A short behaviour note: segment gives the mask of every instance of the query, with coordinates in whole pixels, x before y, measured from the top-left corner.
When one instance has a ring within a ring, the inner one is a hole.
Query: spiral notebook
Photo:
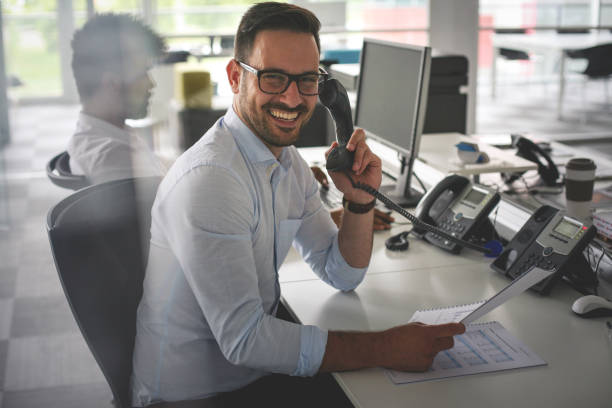
[[[466,324],[471,323],[483,316],[504,303],[508,300],[518,295],[547,277],[555,273],[555,269],[545,270],[534,266],[523,274],[515,279],[509,284],[489,299],[469,304],[434,309],[422,310],[415,312],[409,322],[419,322],[427,324],[440,324],[454,322],[460,322]]]

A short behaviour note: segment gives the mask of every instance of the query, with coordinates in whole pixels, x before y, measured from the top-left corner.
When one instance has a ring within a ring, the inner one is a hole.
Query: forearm
[[[380,350],[384,350],[384,337],[381,332],[344,332],[330,331],[328,334],[327,343],[323,360],[320,367],[319,372],[328,372],[354,370],[371,367],[382,366],[381,361]]]
[[[453,347],[453,336],[465,332],[465,327],[459,323],[451,323],[440,325],[424,325],[420,323],[410,323],[410,324],[394,327],[381,332],[362,333],[358,332],[329,332],[324,355],[319,371],[323,372],[351,370],[372,367],[383,367],[406,371],[424,371],[430,367],[436,354],[440,351]]]
[[[371,210],[364,214],[356,214],[346,210],[343,213],[342,221],[338,236],[339,249],[346,262],[351,266],[357,268],[364,268],[368,266],[371,256],[373,237],[373,231],[372,227],[373,223],[374,211]]]

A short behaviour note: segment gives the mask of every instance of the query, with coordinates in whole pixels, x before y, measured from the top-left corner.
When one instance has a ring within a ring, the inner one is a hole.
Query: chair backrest
[[[117,180],[92,186],[78,191],[60,202],[49,211],[47,218],[47,229],[54,259],[64,292],[80,330],[111,388],[117,408],[130,407],[130,378],[132,370],[132,356],[135,336],[136,310],[142,294],[142,286],[149,244],[150,212],[160,178],[159,177]]]
[[[499,55],[506,59],[511,60],[529,60],[530,58],[528,53],[524,51],[508,48],[499,48]],[[494,30],[495,34],[514,35],[522,35],[526,34],[527,30],[523,28],[499,28]]]
[[[612,75],[612,43],[607,43],[581,50],[580,51],[583,57],[588,60],[587,66],[583,72],[583,74],[593,78],[602,77],[606,77]]]
[[[74,190],[78,190],[90,185],[90,183],[84,175],[76,175],[71,173],[69,163],[70,155],[65,151],[53,157],[47,164],[46,169],[48,178],[55,184],[63,188],[66,188]]]
[[[557,28],[556,31],[559,34],[587,34],[591,31],[590,30],[585,28]]]

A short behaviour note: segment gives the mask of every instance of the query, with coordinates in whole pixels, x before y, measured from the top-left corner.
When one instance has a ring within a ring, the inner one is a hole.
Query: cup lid
[[[596,169],[596,165],[595,165],[594,161],[588,158],[572,158],[567,162],[566,167],[567,169],[578,170],[591,170]]]

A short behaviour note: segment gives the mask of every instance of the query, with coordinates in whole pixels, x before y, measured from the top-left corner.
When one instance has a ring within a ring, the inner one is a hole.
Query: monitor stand
[[[402,161],[401,172],[394,185],[381,186],[379,191],[401,207],[410,208],[415,208],[423,196],[423,194],[410,187],[412,176],[412,162],[410,159],[406,164],[406,160],[403,156],[401,160]]]
[[[423,194],[412,188],[408,188],[403,194],[397,194],[396,186],[381,186],[380,192],[386,196],[391,200],[400,206],[404,208],[415,208],[421,199]]]

